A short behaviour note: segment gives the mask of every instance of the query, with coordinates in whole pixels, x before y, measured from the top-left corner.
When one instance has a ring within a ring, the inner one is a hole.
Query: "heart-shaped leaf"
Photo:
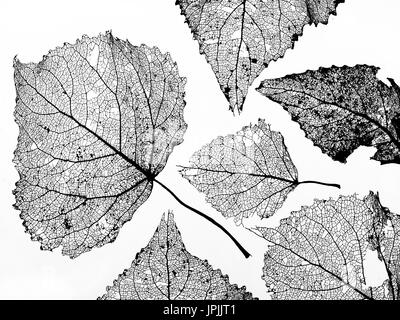
[[[15,192],[16,206],[20,211],[27,232],[31,234],[32,239],[40,241],[42,249],[49,250],[62,246],[64,254],[74,257],[114,240],[123,224],[131,219],[133,214],[150,195],[154,179],[164,167],[174,147],[182,142],[186,126],[183,119],[185,79],[179,76],[177,67],[168,54],[162,54],[157,47],[150,48],[145,45],[138,47],[114,37],[109,33],[92,38],[85,36],[74,44],[66,44],[48,53],[41,62],[24,64],[15,59],[15,83],[17,94],[15,116],[20,132],[14,160],[20,176]]]

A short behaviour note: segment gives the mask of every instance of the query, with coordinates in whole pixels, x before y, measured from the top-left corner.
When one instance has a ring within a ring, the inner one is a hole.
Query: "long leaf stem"
[[[234,238],[232,234],[216,221],[210,217],[198,210],[185,203],[171,190],[161,182],[156,179],[152,180],[160,185],[160,186],[173,196],[177,201],[179,203],[186,208],[196,213],[209,221],[225,233],[231,239],[246,258],[250,257],[250,255],[238,241]]]

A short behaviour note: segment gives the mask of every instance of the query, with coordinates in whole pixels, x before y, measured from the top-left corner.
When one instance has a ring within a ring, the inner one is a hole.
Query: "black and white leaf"
[[[396,300],[400,299],[400,217],[382,206],[377,195],[372,193],[360,200],[355,196],[342,196],[337,200],[329,200],[325,201],[317,200],[311,207],[303,207],[300,211],[291,213],[290,217],[282,220],[277,228],[260,228],[256,231],[271,244],[266,252],[263,271],[263,278],[273,299],[309,299],[313,300],[320,299],[334,300],[353,299],[379,300],[383,299]],[[383,263],[387,280],[378,287],[367,286],[366,259],[367,252],[372,250]]]
[[[311,181],[299,181],[297,171],[290,157],[282,136],[279,132],[272,131],[265,121],[260,119],[257,124],[244,127],[238,133],[217,138],[192,155],[189,166],[182,167],[181,173],[193,186],[206,195],[206,200],[218,211],[226,217],[233,217],[237,224],[242,224],[244,219],[256,215],[262,218],[270,217],[281,207],[288,194],[300,184],[309,183],[315,183],[338,187],[340,186]]]
[[[139,252],[129,268],[125,270],[114,282],[112,286],[107,287],[106,293],[98,299],[107,300],[249,300],[253,299],[252,294],[246,291],[246,288],[230,284],[228,276],[222,274],[220,270],[214,270],[206,260],[202,260],[194,256],[187,251],[173,217],[173,213],[168,213],[167,219],[163,216],[160,224],[147,246]]]
[[[290,0],[286,1],[264,0],[177,0],[176,3],[180,8],[193,34],[194,39],[199,42],[200,51],[206,58],[216,76],[218,82],[230,105],[230,109],[234,112],[241,112],[249,88],[255,79],[271,62],[283,56],[287,50],[293,47],[294,43],[303,32],[303,27],[308,24],[327,24],[330,14],[336,15],[336,6],[345,0]]]
[[[282,78],[263,81],[257,90],[262,94],[283,106],[290,114],[293,120],[299,123],[308,138],[325,153],[335,160],[345,162],[349,155],[360,146],[373,146],[378,150],[372,158],[384,164],[391,163],[400,163],[400,88],[393,79],[389,79],[390,85],[386,84],[377,78],[378,67],[364,65],[357,65],[353,67],[345,66],[341,67],[321,68],[316,71],[308,71],[302,74],[289,75]]]
[[[62,246],[63,254],[74,257],[115,240],[122,225],[131,219],[133,214],[150,196],[154,179],[163,169],[174,147],[182,142],[186,124],[183,119],[185,79],[179,76],[176,64],[169,55],[161,53],[157,47],[135,46],[108,33],[92,38],[85,36],[74,44],[66,44],[49,52],[41,62],[24,64],[15,59],[14,64],[15,73],[16,101],[15,118],[20,130],[14,161],[20,176],[15,188],[16,205],[27,231],[34,240],[40,241],[42,249],[49,250]]]

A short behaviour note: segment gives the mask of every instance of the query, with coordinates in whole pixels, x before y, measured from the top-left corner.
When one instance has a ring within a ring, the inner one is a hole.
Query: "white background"
[[[399,40],[400,22],[400,2],[396,0],[349,0],[338,6],[338,15],[331,17],[327,26],[306,26],[303,35],[296,44],[294,50],[289,50],[284,58],[270,64],[249,90],[243,113],[239,116],[233,116],[212,72],[204,57],[198,53],[198,47],[173,0],[43,1],[31,1],[1,0],[0,7],[1,47],[0,52],[0,253],[0,298],[63,299],[93,299],[105,292],[105,287],[130,264],[138,251],[147,244],[160,220],[162,213],[172,208],[187,249],[193,254],[210,262],[212,266],[229,275],[231,282],[246,286],[255,296],[264,299],[268,296],[261,275],[266,242],[224,218],[206,203],[203,196],[178,174],[176,164],[187,164],[192,153],[219,135],[233,133],[262,117],[285,137],[286,144],[299,173],[299,178],[341,183],[342,190],[315,185],[301,185],[289,195],[284,205],[273,218],[262,221],[262,225],[276,226],[281,218],[304,205],[311,205],[314,198],[326,199],[356,193],[363,197],[370,191],[379,191],[382,203],[394,212],[400,213],[399,187],[400,183],[400,165],[382,165],[369,159],[374,153],[374,148],[359,148],[348,160],[346,165],[335,162],[323,154],[307,140],[297,124],[290,121],[288,114],[278,105],[269,101],[254,90],[262,79],[278,77],[333,65],[371,64],[381,67],[379,78],[393,77],[400,84]],[[61,255],[60,251],[46,252],[39,250],[39,242],[32,242],[24,230],[17,211],[13,209],[14,198],[12,194],[18,175],[12,163],[13,152],[17,143],[18,129],[13,119],[15,103],[12,62],[15,55],[23,62],[39,62],[44,54],[65,42],[73,43],[84,34],[93,36],[111,29],[114,35],[138,45],[144,43],[157,46],[164,52],[169,51],[178,65],[181,75],[187,77],[185,119],[188,125],[184,143],[175,149],[159,179],[176,192],[183,200],[211,216],[229,229],[253,256],[246,260],[228,238],[207,221],[182,207],[168,194],[157,185],[148,201],[134,214],[133,219],[124,226],[115,242],[85,254],[73,260]],[[381,265],[371,258],[367,272],[370,284],[379,284],[382,280]]]

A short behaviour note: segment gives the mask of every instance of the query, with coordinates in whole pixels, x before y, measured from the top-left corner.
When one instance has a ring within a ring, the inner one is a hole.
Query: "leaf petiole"
[[[308,180],[306,181],[301,181],[296,183],[299,184],[316,184],[325,186],[334,187],[339,189],[342,187],[338,184],[330,183],[319,182],[319,181]]]
[[[186,208],[196,213],[209,221],[225,233],[231,239],[246,258],[250,258],[250,255],[246,249],[233,237],[228,230],[227,230],[215,220],[196,209],[185,203],[171,190],[161,182],[156,179],[152,180],[157,183],[164,189],[174,197],[177,201],[179,203]]]

